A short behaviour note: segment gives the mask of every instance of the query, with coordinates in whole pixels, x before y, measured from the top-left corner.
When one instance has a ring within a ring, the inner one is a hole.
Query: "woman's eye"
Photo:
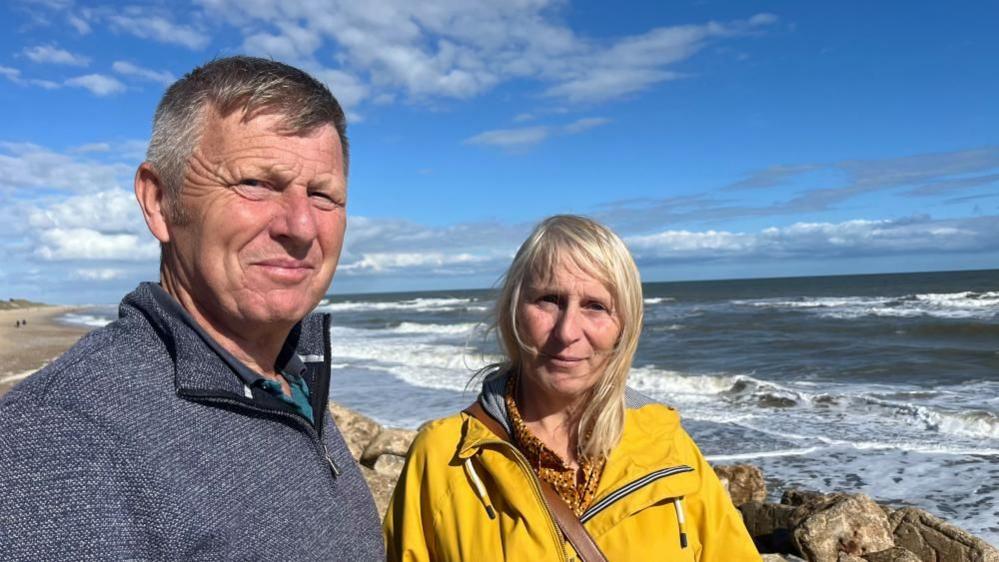
[[[551,304],[557,305],[560,304],[560,298],[556,295],[544,295],[538,298],[538,303]]]
[[[605,312],[610,310],[604,303],[594,301],[587,304],[586,307],[591,310],[601,312]]]

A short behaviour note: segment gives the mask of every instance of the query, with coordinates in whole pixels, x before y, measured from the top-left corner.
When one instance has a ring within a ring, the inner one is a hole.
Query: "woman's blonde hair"
[[[515,374],[524,367],[526,355],[536,353],[520,337],[517,312],[525,285],[532,282],[550,282],[560,264],[570,263],[602,283],[612,295],[612,306],[621,327],[619,338],[609,355],[604,373],[593,388],[579,419],[577,453],[584,459],[605,458],[620,440],[624,422],[624,397],[627,378],[642,328],[643,314],[642,290],[639,273],[632,257],[622,240],[610,229],[591,219],[572,215],[556,215],[543,220],[520,247],[510,267],[502,279],[495,310],[495,327],[499,343],[507,359],[495,366]]]

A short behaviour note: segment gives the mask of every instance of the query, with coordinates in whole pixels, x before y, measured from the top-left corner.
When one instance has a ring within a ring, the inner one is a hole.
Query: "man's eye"
[[[309,194],[309,196],[315,206],[320,209],[325,210],[332,210],[342,206],[341,202],[328,193],[316,191]]]
[[[250,178],[243,178],[236,183],[231,187],[239,194],[249,199],[258,200],[266,197],[271,190],[269,184],[261,180]]]

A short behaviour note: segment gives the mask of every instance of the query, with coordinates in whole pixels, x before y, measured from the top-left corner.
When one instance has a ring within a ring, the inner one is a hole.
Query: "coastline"
[[[15,385],[62,354],[93,328],[60,323],[56,320],[65,314],[80,311],[83,307],[42,305],[0,311],[0,397]],[[380,511],[386,507],[414,431],[383,426],[356,411],[331,403],[330,408],[362,469]],[[903,500],[902,506],[882,507],[872,511],[880,516],[882,509],[889,518],[894,511],[899,513],[891,522],[892,529],[902,528],[904,532],[918,536],[928,533],[944,532],[953,535],[945,544],[968,545],[969,549],[988,549],[988,542],[915,508],[896,509],[905,505]],[[800,505],[786,501],[761,503],[755,503],[743,514],[753,535],[788,535],[794,528],[789,522],[800,515]],[[819,494],[815,492],[802,492],[808,495],[810,504],[840,502],[846,497],[867,498],[858,494]],[[763,474],[755,465],[740,465],[760,475],[755,478],[761,489],[757,495],[766,496]],[[725,458],[714,461],[752,463],[749,459]],[[796,557],[786,558],[776,555],[765,560],[801,560]],[[725,478],[734,482],[744,478],[737,474]],[[14,327],[19,320],[28,320],[24,327]],[[724,468],[713,463],[720,474],[724,474]],[[783,529],[771,528],[778,523],[784,525]],[[785,556],[790,551],[777,549]],[[791,492],[795,499],[801,492]]]
[[[67,350],[84,335],[93,329],[89,327],[66,325],[55,321],[58,317],[81,308],[72,306],[54,306],[43,305],[0,310],[0,395],[4,394],[18,382],[40,369]],[[26,326],[15,327],[16,323],[26,319]]]

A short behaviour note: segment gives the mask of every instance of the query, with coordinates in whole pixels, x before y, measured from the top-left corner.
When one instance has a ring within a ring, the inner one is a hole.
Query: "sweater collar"
[[[229,353],[210,337],[170,295],[157,284],[146,282],[141,284],[121,302],[120,313],[122,317],[137,314],[143,315],[156,330],[174,361],[176,389],[226,393],[242,395],[245,378],[260,376]],[[279,357],[279,363],[288,367],[299,367],[302,361],[322,361],[325,354],[323,332],[323,319],[321,314],[310,314],[292,329]]]

